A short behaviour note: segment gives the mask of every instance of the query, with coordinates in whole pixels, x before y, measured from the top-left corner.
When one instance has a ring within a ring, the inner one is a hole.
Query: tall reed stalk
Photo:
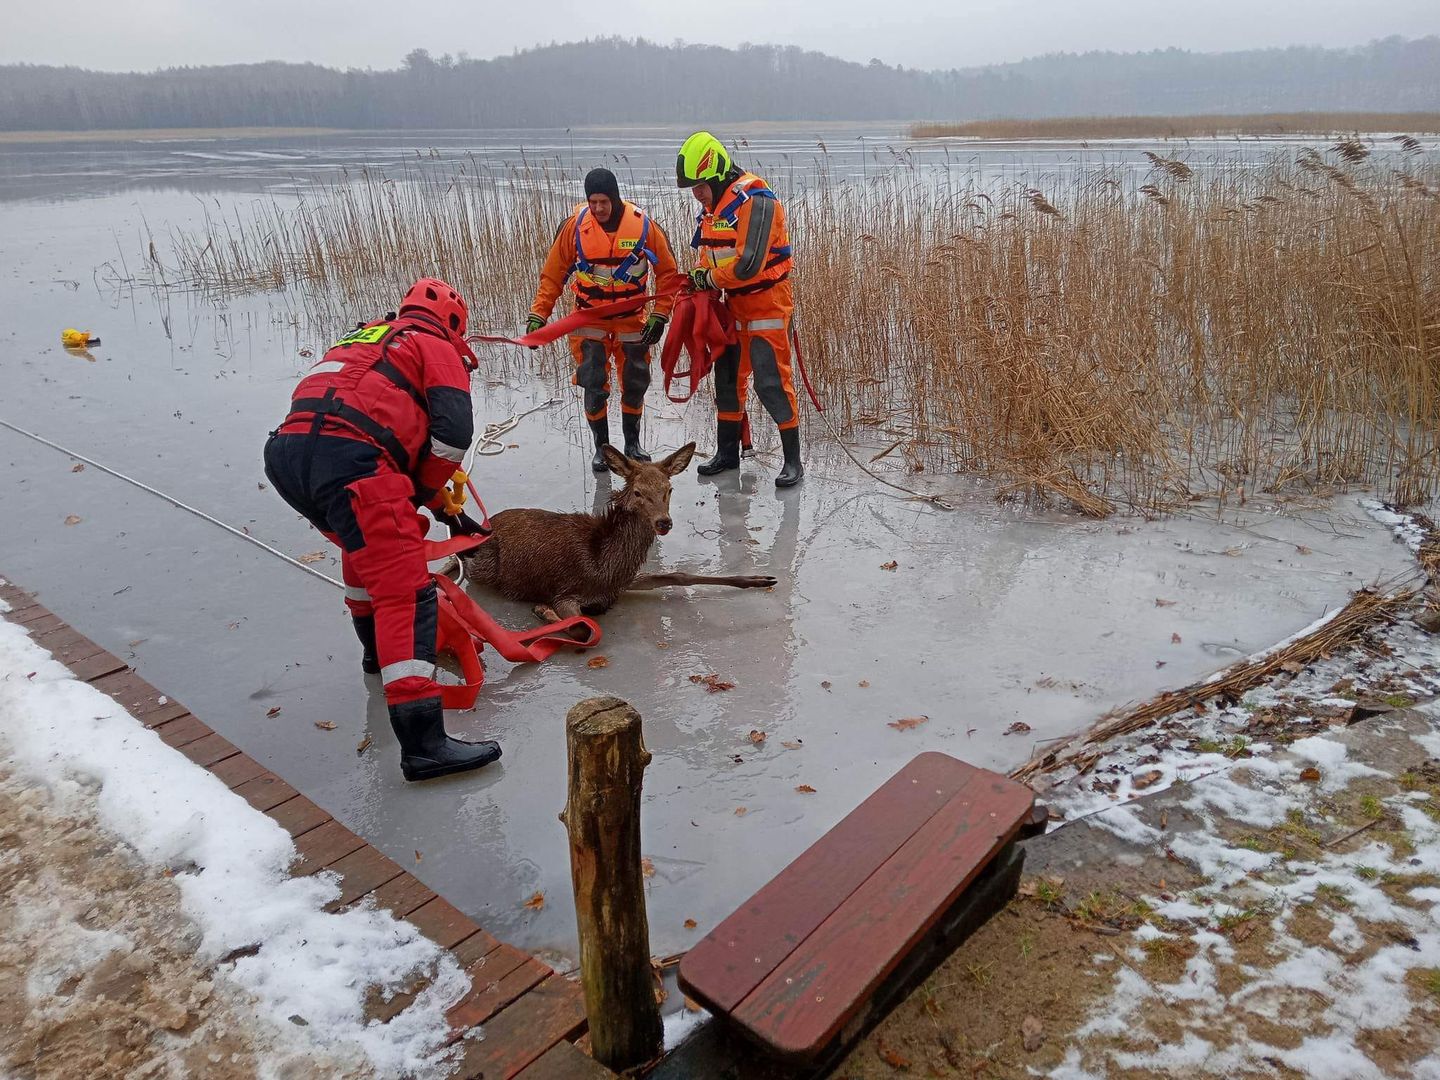
[[[954,166],[919,167],[904,159],[857,182],[835,175],[823,153],[808,168],[768,170],[785,199],[797,255],[798,324],[810,373],[841,429],[856,440],[905,444],[883,467],[984,473],[1015,489],[1059,495],[1096,514],[1117,503],[1148,511],[1203,497],[1367,485],[1403,503],[1433,496],[1440,484],[1440,170],[1417,146],[1373,156],[1369,144],[1350,140],[1257,164],[1240,156],[1193,164],[1152,154],[1146,175],[1103,166],[985,190]],[[229,292],[293,288],[317,313],[382,311],[417,274],[438,272],[467,292],[477,327],[519,328],[554,229],[578,197],[578,181],[549,161],[496,170],[467,159],[448,174],[359,171],[290,202],[267,199],[173,236],[163,257],[152,245],[148,283]],[[626,190],[660,220],[683,253],[694,205],[658,176],[631,178]]]

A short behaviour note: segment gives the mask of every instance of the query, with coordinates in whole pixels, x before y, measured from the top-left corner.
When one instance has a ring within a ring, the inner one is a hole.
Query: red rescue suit
[[[304,376],[293,394],[290,413],[265,446],[266,472],[279,494],[340,548],[347,605],[359,629],[373,616],[375,652],[389,705],[440,697],[435,679],[436,591],[425,561],[423,541],[429,523],[415,508],[435,502],[438,491],[459,467],[474,435],[468,371],[457,349],[438,324],[422,315],[408,314],[397,319],[370,324],[339,340]]]

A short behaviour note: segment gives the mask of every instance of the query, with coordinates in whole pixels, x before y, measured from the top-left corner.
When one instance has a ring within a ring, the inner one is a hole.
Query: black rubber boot
[[[420,781],[479,768],[496,760],[501,756],[501,747],[494,741],[471,743],[451,738],[445,731],[443,708],[439,697],[389,706],[390,720],[401,749],[401,771],[406,781]]]
[[[609,424],[608,417],[597,420],[588,421],[595,441],[595,453],[591,462],[592,471],[596,473],[603,473],[609,470],[602,451],[604,446],[609,444]]]
[[[375,624],[373,616],[351,617],[357,637],[362,645],[362,660],[361,664],[363,673],[373,675],[379,674],[380,670],[377,653]]]
[[[653,458],[641,447],[639,432],[641,416],[622,413],[622,428],[624,439],[624,455],[633,460],[644,462],[650,462]]]
[[[717,451],[713,457],[697,466],[697,474],[707,476],[740,468],[740,444],[741,422],[720,420],[717,423]]]
[[[795,485],[803,478],[804,471],[800,456],[800,442],[798,428],[780,430],[784,462],[782,470],[775,478],[775,485],[779,488],[787,488]]]

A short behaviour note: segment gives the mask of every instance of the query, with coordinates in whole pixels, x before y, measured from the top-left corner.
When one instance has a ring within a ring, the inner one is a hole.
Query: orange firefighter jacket
[[[568,279],[578,311],[605,302],[635,297],[648,291],[652,267],[658,292],[677,285],[679,278],[676,262],[664,231],[649,216],[627,201],[623,203],[621,222],[614,232],[606,231],[594,218],[586,204],[579,204],[558,229],[543,266],[531,313],[547,321]],[[634,313],[613,318],[615,331],[638,331],[648,316],[645,307]],[[668,316],[674,304],[674,297],[666,297],[653,304],[653,313]]]

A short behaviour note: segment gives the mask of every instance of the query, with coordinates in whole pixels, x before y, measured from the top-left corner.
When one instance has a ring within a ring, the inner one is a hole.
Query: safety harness
[[[659,257],[647,246],[651,223],[649,216],[641,212],[641,231],[634,248],[609,271],[612,282],[626,288],[643,290],[644,274],[633,280],[630,276],[643,259],[654,267]],[[593,275],[597,266],[602,265],[601,261],[588,259],[583,251],[582,226],[590,208],[584,207],[576,215],[573,235],[576,257],[569,272]],[[587,296],[604,298],[610,295],[609,290],[599,287],[587,287],[582,282],[580,286]]]

